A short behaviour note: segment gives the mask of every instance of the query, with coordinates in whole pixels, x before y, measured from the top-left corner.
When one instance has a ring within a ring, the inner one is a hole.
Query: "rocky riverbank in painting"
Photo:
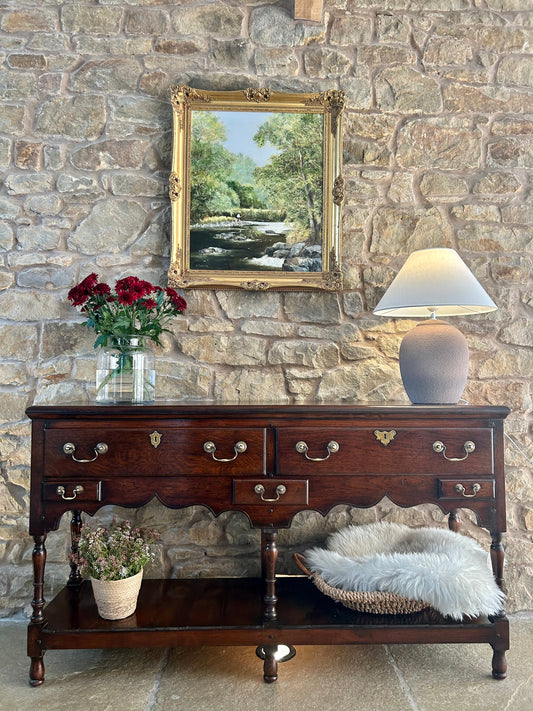
[[[292,231],[293,225],[283,222],[265,222],[237,220],[206,225],[202,224],[193,225],[190,230],[190,268],[198,270],[321,272],[322,268],[321,245],[308,245],[304,242],[291,244],[286,241],[287,235]]]

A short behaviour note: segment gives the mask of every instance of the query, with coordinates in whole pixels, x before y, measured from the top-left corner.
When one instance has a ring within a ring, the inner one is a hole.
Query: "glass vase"
[[[145,337],[137,335],[133,336],[108,336],[108,345],[100,349],[97,360],[96,383],[96,401],[106,403],[146,403],[153,402],[155,398],[155,357],[153,351],[145,345]]]

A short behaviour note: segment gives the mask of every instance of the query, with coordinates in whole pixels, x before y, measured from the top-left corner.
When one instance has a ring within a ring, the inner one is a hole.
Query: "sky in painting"
[[[258,166],[264,166],[269,158],[276,150],[269,143],[263,148],[259,148],[253,139],[253,137],[260,125],[267,119],[271,112],[251,112],[239,111],[235,112],[227,111],[222,112],[214,112],[217,118],[226,128],[226,140],[224,143],[227,149],[234,153],[242,153],[251,157]]]

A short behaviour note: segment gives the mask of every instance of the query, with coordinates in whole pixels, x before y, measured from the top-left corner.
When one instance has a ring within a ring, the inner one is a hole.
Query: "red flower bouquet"
[[[144,347],[144,339],[149,338],[159,345],[161,333],[170,330],[164,326],[172,317],[183,312],[187,302],[172,288],[161,288],[131,275],[116,282],[114,291],[105,283],[98,283],[98,274],[92,273],[68,292],[68,299],[87,316],[86,325],[98,334],[94,344],[95,349],[102,346],[99,353],[96,374],[96,399],[101,402],[152,402],[155,397],[155,364],[153,352]]]
[[[116,281],[114,292],[105,282],[98,283],[98,274],[92,273],[69,291],[68,298],[75,307],[81,307],[81,312],[87,316],[86,326],[94,329],[98,336],[93,347],[105,346],[109,336],[143,336],[149,338],[159,345],[161,333],[170,329],[163,327],[172,317],[182,313],[186,307],[186,302],[174,289],[155,286],[147,281],[131,276]]]

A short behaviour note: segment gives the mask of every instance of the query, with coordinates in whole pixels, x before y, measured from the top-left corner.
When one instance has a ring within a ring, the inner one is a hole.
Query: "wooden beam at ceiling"
[[[309,20],[317,22],[321,22],[322,18],[323,4],[323,0],[294,0],[294,19],[300,19]]]

